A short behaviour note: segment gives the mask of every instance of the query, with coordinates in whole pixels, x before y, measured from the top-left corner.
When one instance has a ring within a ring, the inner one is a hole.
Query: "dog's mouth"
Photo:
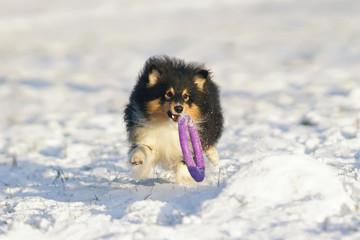
[[[169,119],[170,117],[174,122],[178,122],[178,119],[180,115],[178,114],[174,114],[169,111],[168,112]]]

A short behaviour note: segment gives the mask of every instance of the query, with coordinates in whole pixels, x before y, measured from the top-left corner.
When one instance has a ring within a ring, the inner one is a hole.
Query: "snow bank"
[[[256,233],[255,239],[260,239],[262,235],[266,238],[293,238],[301,232],[312,229],[315,224],[321,226],[319,230],[325,228],[329,217],[335,216],[342,216],[353,210],[354,203],[349,197],[334,171],[311,157],[304,155],[275,155],[251,162],[227,180],[226,185],[217,198],[205,202],[202,211],[202,217],[206,219],[206,223],[214,228],[219,227],[219,231],[227,232],[230,237],[241,238],[251,233]]]
[[[301,210],[297,213],[306,219],[313,219],[317,221],[323,221],[326,216],[337,214],[341,214],[341,210],[349,209],[353,209],[353,203],[345,192],[342,184],[333,169],[323,165],[311,157],[304,155],[281,155],[277,156],[272,156],[249,163],[227,181],[228,185],[224,191],[229,197],[234,197],[240,201],[253,205],[264,207],[270,207],[285,206],[292,203],[303,204]]]

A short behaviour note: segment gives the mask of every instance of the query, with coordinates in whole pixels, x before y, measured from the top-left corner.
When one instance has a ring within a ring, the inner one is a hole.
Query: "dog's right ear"
[[[204,85],[207,80],[207,78],[209,74],[208,70],[203,69],[199,71],[195,74],[194,79],[194,83],[199,90],[202,91],[204,90]]]
[[[155,64],[151,64],[148,69],[149,74],[148,77],[148,82],[147,87],[151,87],[157,84],[158,81],[162,72]]]

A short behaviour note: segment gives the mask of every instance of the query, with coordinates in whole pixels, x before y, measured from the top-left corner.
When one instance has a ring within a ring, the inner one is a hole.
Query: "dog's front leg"
[[[139,145],[130,151],[129,155],[129,159],[132,165],[133,165],[132,170],[132,176],[137,180],[143,179],[147,178],[154,162],[154,155],[149,147],[145,145]]]
[[[184,161],[182,161],[178,163],[176,167],[176,182],[179,184],[186,184],[184,185],[192,184],[196,184],[196,181],[192,178]]]
[[[205,152],[205,153],[208,159],[212,162],[214,166],[217,166],[219,162],[219,156],[217,151],[215,147],[213,146],[209,147]]]

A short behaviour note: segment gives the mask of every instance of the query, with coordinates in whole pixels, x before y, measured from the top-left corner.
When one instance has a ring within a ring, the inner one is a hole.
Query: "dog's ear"
[[[200,91],[203,91],[203,88],[207,78],[209,74],[210,73],[206,70],[203,69],[199,71],[194,75],[194,82],[197,87]]]
[[[151,87],[157,84],[158,81],[162,72],[155,64],[151,64],[148,69],[149,74],[148,77],[148,81],[149,79],[147,86],[150,87]]]

